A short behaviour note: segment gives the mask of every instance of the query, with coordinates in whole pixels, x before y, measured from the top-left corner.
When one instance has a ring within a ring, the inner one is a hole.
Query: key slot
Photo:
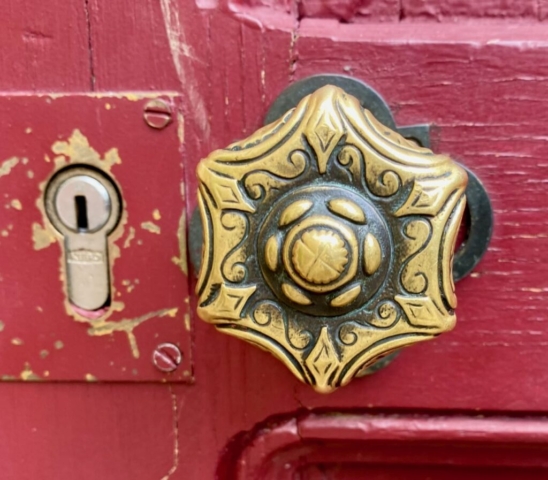
[[[76,221],[77,227],[79,231],[84,232],[88,230],[88,222],[87,201],[85,196],[81,195],[76,195],[74,198],[75,203]]]

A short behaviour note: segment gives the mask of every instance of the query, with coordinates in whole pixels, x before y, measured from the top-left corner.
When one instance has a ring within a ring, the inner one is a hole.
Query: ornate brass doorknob
[[[222,331],[256,344],[276,356],[300,379],[324,394],[346,384],[362,369],[389,352],[415,342],[427,340],[454,327],[456,302],[452,275],[452,259],[457,233],[465,206],[466,171],[446,156],[436,155],[383,126],[351,96],[336,86],[326,86],[305,98],[278,121],[263,128],[245,140],[212,153],[198,165],[200,211],[204,230],[204,248],[197,287],[199,316]]]

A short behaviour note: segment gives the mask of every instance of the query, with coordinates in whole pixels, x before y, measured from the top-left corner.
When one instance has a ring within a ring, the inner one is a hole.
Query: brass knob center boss
[[[452,275],[452,259],[456,237],[465,206],[466,172],[451,159],[422,148],[379,123],[356,99],[335,86],[325,86],[306,98],[276,122],[266,126],[247,139],[212,153],[198,165],[199,191],[198,197],[204,232],[204,248],[197,288],[199,316],[220,330],[256,344],[280,359],[300,379],[324,394],[348,383],[358,372],[391,351],[452,329],[455,323],[456,300]]]

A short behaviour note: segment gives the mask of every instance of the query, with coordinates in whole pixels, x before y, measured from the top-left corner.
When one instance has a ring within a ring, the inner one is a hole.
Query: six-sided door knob
[[[436,155],[381,125],[357,100],[335,86],[326,86],[305,98],[278,121],[267,126],[245,140],[212,153],[198,165],[200,211],[204,230],[204,248],[198,283],[198,315],[221,330],[255,344],[273,353],[301,380],[312,385],[318,392],[329,392],[349,382],[361,370],[393,350],[437,335],[454,327],[456,300],[452,276],[452,259],[457,233],[465,206],[466,172],[448,157]]]

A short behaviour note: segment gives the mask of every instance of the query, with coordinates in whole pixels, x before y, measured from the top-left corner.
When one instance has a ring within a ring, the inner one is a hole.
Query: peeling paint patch
[[[186,216],[184,211],[179,220],[178,230],[177,233],[179,248],[179,257],[172,257],[172,262],[179,267],[184,274],[188,275],[187,247],[186,238]]]
[[[30,179],[34,178],[34,172],[32,170],[28,170],[27,173],[27,177]]]
[[[127,293],[131,293],[135,288],[136,285],[139,284],[139,280],[137,279],[136,278],[134,282],[128,279],[125,279],[121,282],[124,287],[126,287],[126,291]]]
[[[0,164],[0,178],[4,176],[6,176],[10,174],[12,170],[19,162],[19,158],[15,157],[11,157]]]
[[[0,332],[2,332],[3,331],[5,327],[5,323],[2,321],[0,321]]]
[[[123,96],[127,99],[127,100],[135,102],[141,100],[142,97],[136,94],[130,93],[128,93]]]
[[[136,232],[134,227],[129,227],[129,231],[128,235],[125,240],[123,246],[123,248],[129,248],[131,244],[131,242],[135,237]]]
[[[10,203],[11,207],[17,210],[22,210],[22,203],[17,199],[13,199]]]
[[[23,370],[20,374],[20,378],[24,381],[36,381],[41,380],[41,377],[34,373],[31,368],[29,363],[25,363],[25,366]]]
[[[148,222],[142,222],[141,224],[141,228],[155,234],[160,234],[161,232],[161,228],[157,225],[150,221],[146,221]]]
[[[184,319],[185,329],[188,331],[190,331],[190,315],[187,313],[184,314]]]
[[[88,372],[85,376],[85,380],[88,382],[97,382],[98,380],[95,376],[89,373]]]
[[[20,346],[24,344],[23,340],[20,338],[16,337],[11,340],[12,345]]]
[[[155,317],[169,317],[173,318],[177,315],[178,308],[168,308],[157,311],[148,313],[132,319],[124,319],[117,321],[110,321],[102,320],[91,324],[91,328],[88,330],[88,334],[94,336],[100,336],[109,335],[115,332],[121,331],[127,334],[132,354],[134,358],[139,358],[140,354],[134,333],[134,329],[141,324]]]
[[[44,227],[38,223],[34,222],[32,225],[32,232],[33,246],[34,250],[40,250],[46,248],[50,245],[56,241],[56,237],[50,230]]]
[[[157,221],[161,219],[161,214],[159,210],[160,209],[155,209],[152,214],[153,218],[153,219]]]
[[[43,360],[45,358],[49,355],[49,351],[45,349],[44,349],[40,351],[40,356]]]
[[[102,159],[97,151],[91,147],[87,138],[76,128],[67,141],[58,141],[53,144],[52,150],[55,154],[64,156],[69,163],[83,163],[94,164],[99,166],[107,171],[111,170],[112,166],[122,163],[117,148],[113,148],[107,151]],[[56,163],[61,160],[56,156]]]
[[[64,343],[60,340],[58,340],[54,342],[54,347],[56,350],[60,350],[60,349],[64,348]]]

